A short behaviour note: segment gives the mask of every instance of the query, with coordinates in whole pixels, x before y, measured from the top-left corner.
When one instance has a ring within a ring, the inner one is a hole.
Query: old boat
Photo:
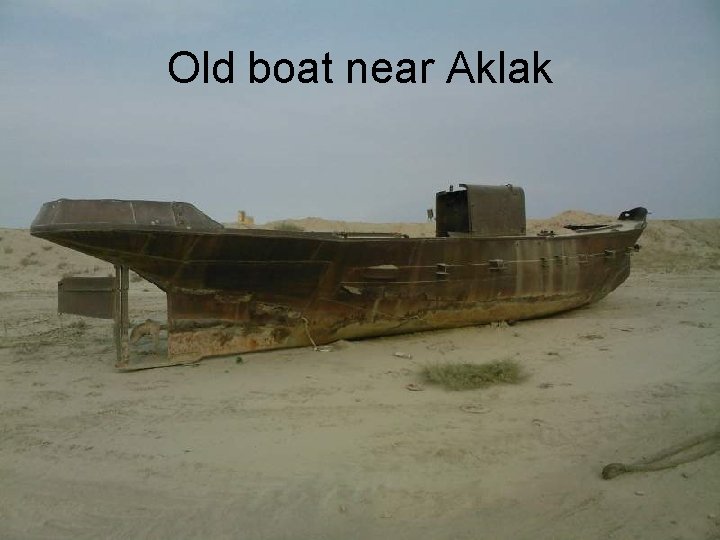
[[[624,212],[614,222],[568,227],[561,234],[545,231],[538,235],[526,234],[524,190],[516,186],[482,186],[463,184],[436,194],[436,237],[411,238],[398,234],[327,233],[225,228],[188,203],[118,200],[61,200],[45,203],[30,228],[33,235],[116,264],[119,276],[111,286],[121,367],[127,363],[127,267],[156,285],[167,295],[167,363],[181,363],[209,356],[280,348],[327,344],[340,340],[542,317],[594,302],[618,287],[630,274],[630,257],[646,224],[647,212],[643,207]]]

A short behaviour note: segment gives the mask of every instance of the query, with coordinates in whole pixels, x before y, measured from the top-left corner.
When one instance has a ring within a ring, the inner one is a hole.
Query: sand
[[[720,428],[720,220],[651,221],[629,281],[593,306],[545,319],[335,344],[331,352],[296,349],[208,360],[194,366],[124,373],[114,371],[111,322],[56,314],[56,281],[62,274],[107,275],[109,265],[29,236],[27,231],[0,229],[0,538],[246,538],[251,539],[426,538],[430,539],[537,538],[720,538],[720,453],[664,471],[626,475],[606,482],[599,475],[607,462],[635,460],[694,435]],[[418,377],[422,365],[445,360],[479,362],[513,358],[529,373],[523,383],[455,393],[426,384]],[[162,317],[163,294],[139,278],[131,283],[131,318]],[[579,211],[530,224],[531,229],[560,227],[565,220],[597,219]],[[432,233],[432,224],[387,225],[409,234]],[[304,228],[353,229],[356,225],[307,220]],[[417,384],[423,391],[408,391],[407,384]]]

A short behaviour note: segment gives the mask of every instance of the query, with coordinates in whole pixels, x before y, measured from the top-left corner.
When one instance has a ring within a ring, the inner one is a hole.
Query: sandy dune
[[[228,538],[271,539],[406,538],[411,539],[546,538],[720,538],[720,453],[665,471],[627,475],[605,482],[598,475],[606,463],[633,461],[691,436],[720,427],[720,220],[653,221],[642,238],[632,277],[619,289],[595,305],[547,319],[336,344],[330,353],[299,349],[209,360],[194,366],[125,373],[114,371],[111,322],[56,314],[56,281],[63,274],[106,275],[112,268],[102,262],[30,237],[27,231],[0,229],[0,538]],[[406,390],[424,364],[444,360],[481,362],[514,357],[530,375],[522,384],[455,393],[425,384],[419,393]],[[139,279],[131,284],[131,317],[136,320],[163,316],[163,293]],[[531,230],[561,227],[565,222],[602,219],[578,211],[531,223]],[[308,230],[358,230],[363,226],[311,219],[294,222]],[[432,235],[432,224],[372,225],[368,229]]]

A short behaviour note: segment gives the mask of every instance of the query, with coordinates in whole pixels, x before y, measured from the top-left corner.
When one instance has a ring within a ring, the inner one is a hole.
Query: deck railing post
[[[129,278],[129,270],[127,266],[119,265],[115,265],[115,292],[114,315],[114,332],[117,361],[117,366],[123,366],[127,365],[129,357],[128,332],[129,328],[128,300]]]

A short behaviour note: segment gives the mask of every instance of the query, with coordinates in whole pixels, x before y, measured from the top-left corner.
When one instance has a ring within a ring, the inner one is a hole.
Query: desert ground
[[[57,314],[57,280],[63,275],[106,275],[112,270],[107,264],[29,236],[27,230],[0,230],[0,539],[58,538],[426,539],[629,539],[720,539],[720,452],[666,470],[601,479],[600,472],[610,462],[633,462],[690,437],[720,429],[720,220],[650,220],[628,281],[597,304],[546,319],[338,343],[328,352],[297,349],[209,359],[194,365],[124,373],[115,371],[111,321]],[[467,391],[449,391],[420,380],[422,366],[443,361],[481,363],[500,359],[515,359],[528,374],[521,383]],[[290,222],[308,230],[396,230],[416,235],[432,234],[432,224],[351,224],[310,218]],[[131,320],[163,317],[164,294],[143,280],[131,282]],[[582,212],[567,212],[548,220],[530,222],[530,230],[560,229],[565,222],[602,219]]]

